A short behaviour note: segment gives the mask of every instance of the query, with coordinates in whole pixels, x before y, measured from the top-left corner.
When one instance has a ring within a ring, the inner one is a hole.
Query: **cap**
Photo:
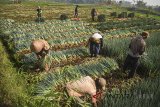
[[[106,89],[105,85],[106,87],[106,80],[103,78],[99,78],[99,82],[102,88],[102,90],[105,90]]]

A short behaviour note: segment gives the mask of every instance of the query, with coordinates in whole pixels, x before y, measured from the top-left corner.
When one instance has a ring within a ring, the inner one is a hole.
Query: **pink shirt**
[[[85,76],[87,77],[84,77],[80,79],[73,82],[66,83],[68,84],[66,86],[68,94],[71,96],[80,97],[80,96],[84,96],[85,93],[86,95],[86,93],[91,95],[92,97],[92,102],[96,102],[96,99],[92,96],[96,95],[96,88],[95,81],[89,76]]]
[[[31,47],[30,45],[32,51],[36,53],[40,52],[42,49],[48,50],[50,47],[47,41],[41,39],[39,40],[35,40],[31,43]]]

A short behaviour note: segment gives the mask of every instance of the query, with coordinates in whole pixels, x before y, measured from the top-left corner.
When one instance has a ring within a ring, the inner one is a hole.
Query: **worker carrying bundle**
[[[99,53],[103,46],[103,37],[97,32],[95,33],[90,37],[88,41],[87,46],[89,46],[90,50],[91,57],[97,57],[97,56]]]
[[[50,47],[47,41],[40,39],[38,40],[36,40],[32,41],[31,45],[30,46],[31,51],[35,53],[38,59],[37,64],[36,63],[37,67],[35,68],[40,69],[45,69],[47,72],[49,70],[51,62],[51,58],[52,60],[51,56],[48,55],[50,48]]]
[[[146,43],[144,40],[148,38],[149,34],[150,33],[143,31],[145,32],[143,32],[139,35],[138,36],[133,38],[131,41],[130,45],[129,46],[129,50],[126,60],[125,60],[123,68],[124,72],[127,70],[125,69],[129,69],[130,71],[128,77],[127,77],[128,79],[133,77],[135,72],[136,72],[137,68],[139,64],[139,60],[142,55],[143,55],[145,51]]]
[[[81,103],[84,102],[79,98],[86,95],[84,94],[89,94],[91,97],[92,101],[92,105],[95,107],[97,107],[97,101],[98,101],[103,98],[103,95],[106,88],[105,85],[106,87],[106,80],[103,78],[98,78],[94,80],[89,76],[85,76],[87,77],[83,77],[78,80],[72,82],[68,82],[66,85],[66,89],[68,93],[68,95],[73,97]]]

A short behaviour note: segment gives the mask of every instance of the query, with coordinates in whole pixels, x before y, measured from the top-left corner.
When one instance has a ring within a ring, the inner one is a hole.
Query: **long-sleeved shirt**
[[[146,44],[143,38],[141,37],[143,36],[138,36],[132,39],[130,44],[129,47],[130,49],[128,54],[133,57],[139,57],[143,54],[145,50]]]
[[[103,38],[100,34],[96,33],[90,37],[88,42],[93,42],[97,43],[101,45],[102,48],[103,46]]]
[[[39,53],[41,51],[43,50],[41,49],[48,50],[49,50],[50,47],[47,41],[41,39],[39,40],[35,40],[32,42],[30,47],[32,52]]]
[[[75,8],[75,13],[78,13],[78,7]]]
[[[76,81],[67,83],[66,86],[68,94],[71,96],[80,97],[85,95],[83,94],[87,94],[86,93],[91,95],[92,99],[92,102],[96,102],[96,98],[93,96],[96,95],[96,88],[95,81],[89,76],[85,76],[87,77],[84,77]]]

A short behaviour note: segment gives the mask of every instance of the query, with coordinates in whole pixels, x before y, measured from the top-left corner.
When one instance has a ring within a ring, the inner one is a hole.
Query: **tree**
[[[144,2],[142,1],[144,0],[139,1],[141,0],[137,1],[136,7],[137,6],[138,7],[142,7],[142,8],[146,7],[146,3]]]

